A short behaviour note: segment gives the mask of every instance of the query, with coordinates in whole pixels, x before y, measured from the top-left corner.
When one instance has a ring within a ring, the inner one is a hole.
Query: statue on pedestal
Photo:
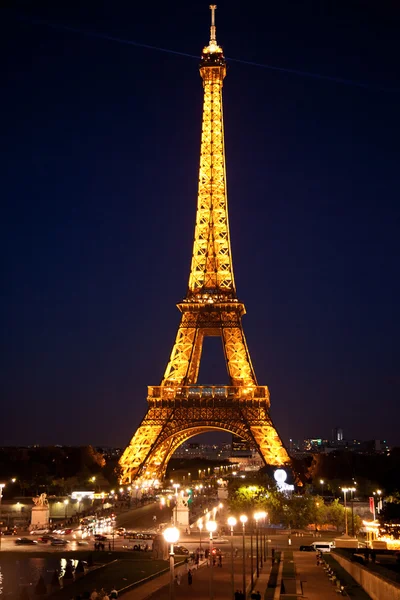
[[[48,507],[49,505],[47,498],[47,494],[45,493],[43,493],[39,496],[32,498],[33,501],[36,507]]]
[[[46,494],[43,493],[33,498],[32,499],[35,506],[32,508],[31,519],[31,527],[34,529],[46,527],[48,526],[50,513],[50,509]]]

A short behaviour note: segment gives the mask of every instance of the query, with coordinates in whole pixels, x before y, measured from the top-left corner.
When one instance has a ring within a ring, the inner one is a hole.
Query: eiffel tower
[[[228,431],[244,440],[258,450],[266,465],[281,466],[291,462],[269,415],[270,402],[268,387],[258,385],[242,326],[242,317],[246,311],[243,303],[238,300],[234,281],[228,215],[224,142],[222,95],[223,82],[226,74],[226,64],[222,49],[216,42],[215,5],[211,5],[210,44],[203,49],[200,66],[200,74],[203,80],[204,96],[197,209],[193,249],[188,289],[185,298],[177,306],[181,313],[181,319],[176,338],[161,384],[148,387],[148,411],[120,459],[121,482],[128,483],[138,479],[149,482],[163,479],[170,457],[183,442],[196,435],[215,430]],[[203,343],[205,336],[219,336],[222,341],[230,385],[201,385],[197,383]]]

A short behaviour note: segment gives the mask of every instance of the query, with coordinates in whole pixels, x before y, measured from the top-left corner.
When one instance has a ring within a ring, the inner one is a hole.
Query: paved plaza
[[[321,567],[316,565],[316,553],[307,553],[296,551],[292,553],[297,577],[301,584],[303,595],[299,596],[312,600],[332,600],[338,597],[334,587]],[[193,578],[192,584],[188,585],[187,567],[185,565],[178,568],[181,575],[181,581],[180,585],[175,584],[175,600],[208,600],[210,596],[210,568],[204,564],[199,570],[192,570]],[[124,600],[169,600],[169,572],[161,577],[149,582],[138,588],[124,594]],[[231,573],[230,562],[228,558],[223,564],[222,568],[215,567],[213,572],[214,576],[214,583],[213,587],[215,600],[232,600]],[[270,559],[261,570],[259,581],[255,580],[254,590],[259,590],[263,599],[265,598],[271,566]],[[242,560],[239,558],[234,560],[234,572],[235,590],[242,589]],[[274,600],[280,600],[280,585],[274,590],[268,589],[273,595]],[[245,581],[248,587],[250,580],[249,563]]]

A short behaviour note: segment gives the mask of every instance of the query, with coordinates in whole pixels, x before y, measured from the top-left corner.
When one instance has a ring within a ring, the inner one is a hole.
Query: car
[[[101,542],[108,541],[110,538],[104,535],[99,534],[95,534],[94,537],[95,540]]]
[[[320,551],[321,553],[330,552],[332,548],[336,547],[334,542],[326,542],[320,541],[318,542],[314,542],[311,544],[316,551]]]
[[[59,535],[64,535],[66,533],[64,529],[55,529],[54,528],[53,533]]]
[[[47,529],[37,529],[30,531],[30,534],[33,535],[43,535],[49,533],[49,530]]]
[[[6,530],[1,532],[2,535],[7,536],[17,535],[17,532],[14,530]]]
[[[300,551],[311,552],[315,551],[315,548],[313,546],[309,545],[301,545],[300,547]]]
[[[127,530],[123,527],[118,527],[115,531],[116,535],[120,536],[124,536],[124,535],[126,531]]]
[[[23,537],[25,538],[18,538],[15,540],[15,544],[18,545],[36,545],[37,543],[37,541],[30,538],[29,538]]]
[[[61,545],[65,546],[69,544],[69,541],[61,538],[53,538],[51,541],[51,546],[54,546]]]
[[[88,542],[83,540],[79,540],[77,543],[78,546],[87,546],[89,543]]]
[[[72,534],[73,533],[73,529],[71,528],[66,528],[65,530],[65,534],[68,535]]]
[[[178,555],[189,555],[190,553],[188,549],[186,547],[178,545],[174,545],[174,553]]]
[[[213,542],[219,544],[225,544],[229,542],[230,541],[226,538],[217,536],[218,537],[213,537]]]
[[[57,537],[49,534],[45,534],[45,535],[39,537],[37,540],[40,543],[45,543],[50,542]]]

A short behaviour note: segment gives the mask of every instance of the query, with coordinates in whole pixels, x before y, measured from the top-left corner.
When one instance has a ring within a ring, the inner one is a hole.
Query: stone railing
[[[400,584],[393,581],[361,564],[352,561],[350,555],[348,558],[343,551],[339,551],[333,550],[332,555],[335,559],[353,578],[365,591],[369,595],[372,600],[400,600]]]

